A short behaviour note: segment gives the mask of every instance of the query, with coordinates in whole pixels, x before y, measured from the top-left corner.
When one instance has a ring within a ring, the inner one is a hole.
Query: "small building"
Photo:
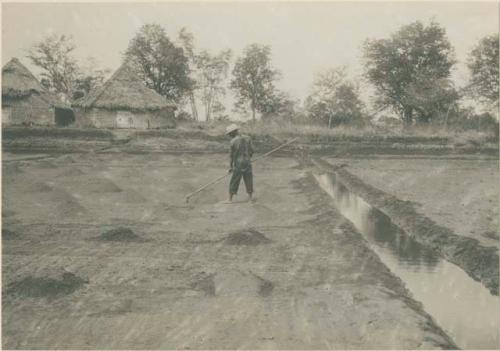
[[[128,63],[124,63],[102,87],[73,103],[75,110],[77,124],[81,126],[91,126],[99,128],[116,128],[147,129],[170,128],[175,127],[175,114],[176,106],[151,89],[146,86],[139,76]]]
[[[74,115],[72,110],[58,99],[56,95],[46,90],[29,70],[16,58],[12,58],[2,69],[2,125],[25,125],[29,126],[34,125],[49,126],[53,125],[64,126],[68,125],[74,122]]]

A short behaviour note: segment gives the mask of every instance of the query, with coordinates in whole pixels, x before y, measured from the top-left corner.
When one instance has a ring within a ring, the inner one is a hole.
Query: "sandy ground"
[[[345,164],[347,170],[355,175],[365,182],[402,200],[414,202],[418,211],[433,220],[438,224],[451,229],[455,234],[476,239],[484,246],[493,246],[498,248],[500,244],[498,228],[499,170],[498,160],[482,157],[442,158],[438,157],[432,158],[384,157],[344,159],[328,159],[333,164]]]
[[[453,344],[409,295],[400,280],[391,274],[348,222],[329,206],[328,198],[295,159],[273,158],[254,166],[257,203],[247,203],[242,193],[232,205],[222,204],[228,182],[219,184],[195,197],[186,205],[184,195],[226,171],[227,157],[223,155],[193,156],[102,154],[72,154],[53,158],[3,163],[2,260],[3,267],[2,346],[8,349],[209,349],[213,348],[282,349],[409,349],[450,348]],[[130,229],[115,237],[119,241],[103,240],[103,232],[121,227]]]

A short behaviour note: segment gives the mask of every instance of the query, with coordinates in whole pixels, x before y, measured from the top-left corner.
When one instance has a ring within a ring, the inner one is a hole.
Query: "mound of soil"
[[[203,275],[190,285],[191,289],[204,292],[206,296],[215,296],[216,292],[216,289],[214,280],[214,276],[215,275],[212,274],[208,275]]]
[[[245,230],[237,231],[229,234],[224,240],[225,245],[240,245],[253,246],[272,243],[272,241],[266,237],[261,233],[254,229],[247,229]]]
[[[8,229],[2,228],[2,239],[5,240],[10,240],[17,239],[19,238],[19,234],[16,232]]]
[[[94,178],[85,183],[85,188],[86,190],[93,193],[113,193],[120,192],[123,190],[122,189],[118,187],[115,183],[108,179],[102,178]]]
[[[273,290],[274,290],[274,285],[271,281],[263,279],[262,278],[259,287],[259,295],[263,297],[267,297],[271,295]]]
[[[40,298],[41,297],[55,298],[70,294],[89,282],[74,274],[65,272],[60,279],[37,277],[36,278],[29,276],[19,281],[9,284],[5,294],[9,295]]]
[[[121,227],[117,227],[119,228],[112,229],[101,234],[97,239],[102,241],[123,242],[142,242],[147,241],[136,234],[129,228]]]

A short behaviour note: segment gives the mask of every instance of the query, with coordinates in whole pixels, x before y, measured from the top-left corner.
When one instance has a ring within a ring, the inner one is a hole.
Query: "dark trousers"
[[[230,182],[229,189],[230,194],[234,195],[237,194],[242,176],[244,181],[246,189],[248,194],[253,194],[253,178],[252,169],[251,165],[243,169],[237,168],[239,167],[234,168]]]

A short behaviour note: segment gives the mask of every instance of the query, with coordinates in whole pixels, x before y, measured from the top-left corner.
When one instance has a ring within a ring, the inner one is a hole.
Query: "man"
[[[226,128],[226,135],[231,136],[230,151],[230,166],[229,173],[232,173],[229,188],[229,195],[228,202],[231,203],[234,195],[237,194],[241,179],[243,177],[247,193],[249,197],[249,201],[253,201],[253,179],[251,159],[253,152],[253,146],[250,137],[239,134],[239,128],[236,124],[232,124]]]

